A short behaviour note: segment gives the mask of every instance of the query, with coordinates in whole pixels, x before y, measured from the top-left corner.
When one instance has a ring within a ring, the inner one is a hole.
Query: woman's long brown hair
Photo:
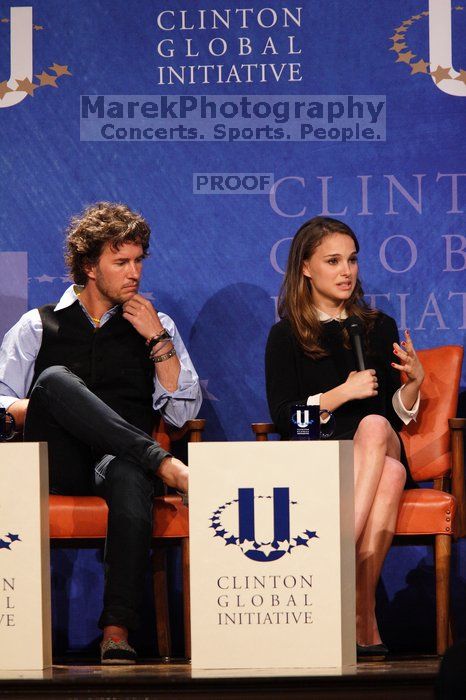
[[[352,229],[342,222],[331,218],[319,216],[306,222],[299,228],[292,241],[285,274],[278,301],[278,313],[281,318],[287,318],[300,345],[305,354],[316,359],[327,355],[321,344],[321,333],[322,327],[312,300],[312,282],[303,273],[303,263],[310,258],[326,236],[338,233],[350,236],[356,246],[356,252],[359,252],[359,243]],[[344,306],[348,316],[357,315],[364,324],[366,338],[373,325],[378,312],[370,308],[364,299],[362,286],[358,277],[353,293]],[[345,330],[345,346],[349,346],[349,337]]]

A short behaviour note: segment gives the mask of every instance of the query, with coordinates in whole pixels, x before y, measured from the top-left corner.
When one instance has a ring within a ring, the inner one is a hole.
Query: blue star
[[[219,523],[213,523],[208,527],[210,528],[217,529],[219,527]]]
[[[309,541],[304,539],[300,536],[296,537],[298,538],[293,538],[296,543],[296,546],[307,545],[307,541]]]
[[[305,533],[308,537],[308,539],[317,538],[318,538],[318,535],[316,533],[316,531],[312,531],[306,530]]]
[[[20,537],[18,535],[10,533],[9,532],[7,536],[11,541],[12,542],[17,541],[21,541]]]
[[[217,530],[215,534],[215,537],[219,536],[222,537],[226,534],[226,530]]]
[[[0,539],[0,549],[5,548],[10,549],[10,547],[11,543],[9,543],[2,539]]]
[[[212,522],[216,520],[218,520],[218,515],[215,515],[215,514],[210,518],[209,518]]]
[[[228,506],[231,505],[231,502],[228,502],[224,505]]]
[[[226,545],[235,544],[236,544],[237,540],[237,538],[233,536],[231,536],[225,540]]]

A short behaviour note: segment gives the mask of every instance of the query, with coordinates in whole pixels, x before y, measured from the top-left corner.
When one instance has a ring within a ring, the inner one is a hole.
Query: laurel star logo
[[[254,541],[248,540],[243,540],[240,544],[240,546],[243,552],[245,552],[250,551],[254,549]]]
[[[414,56],[416,55],[409,51],[403,54],[398,52],[398,58],[397,56],[396,62],[401,62],[409,64],[412,58],[416,57]]]
[[[273,550],[274,552],[276,548],[272,546],[272,543],[270,542],[268,543],[266,543],[262,544],[261,549],[262,552],[268,557]]]
[[[429,63],[422,58],[416,62],[412,62],[412,59],[417,57],[409,48],[408,36],[413,26],[418,22],[424,20],[430,15],[428,10],[415,14],[403,21],[402,24],[395,28],[394,32],[390,38],[392,44],[388,50],[395,52],[396,56],[395,62],[409,66],[410,70],[410,75],[427,75],[432,76],[436,84],[446,79],[451,79],[450,71],[452,70],[452,66],[436,66],[432,71]],[[466,71],[460,70],[455,79],[461,81],[466,84]],[[453,8],[456,12],[464,10],[464,6],[458,5]]]
[[[429,63],[426,62],[422,59],[417,62],[411,64],[411,74],[422,73],[427,74],[428,70]]]
[[[232,500],[218,506],[209,519],[208,530],[213,530],[212,537],[223,539],[225,546],[232,545],[236,545],[241,549],[242,553],[251,558],[260,557],[259,561],[268,562],[274,561],[277,557],[278,553],[286,554],[290,554],[292,550],[298,547],[304,547],[309,548],[311,539],[318,538],[316,531],[312,531],[307,529],[288,540],[276,540],[263,542],[249,539],[240,539],[240,536],[231,531],[231,518],[229,527],[225,525],[221,518],[228,518],[227,512],[230,507],[238,503],[238,499],[232,499]],[[258,499],[271,499],[272,495],[258,495],[254,497]],[[290,500],[290,506],[298,506],[298,501]],[[247,553],[254,553],[252,557]]]
[[[34,91],[40,86],[30,81],[29,78],[26,78],[22,80],[17,80],[17,90],[25,91],[29,95],[33,97]]]
[[[51,70],[55,72],[57,76],[57,77],[61,77],[62,75],[66,75],[71,76],[72,74],[68,69],[68,65],[62,65],[55,63],[53,65],[49,67],[49,70]]]
[[[12,92],[13,90],[8,86],[7,81],[4,81],[0,83],[0,99],[4,99],[3,98],[8,92]]]
[[[289,551],[290,543],[288,540],[284,540],[282,541],[278,541],[277,544],[277,549],[280,550],[287,552]]]
[[[437,84],[442,80],[450,78],[450,73],[451,67],[444,67],[438,66],[436,70],[434,71],[430,71],[431,76],[433,76],[436,84]]]
[[[0,538],[0,549],[5,549],[9,551],[11,551],[11,546],[16,542],[20,542],[22,541],[19,535],[13,533],[9,533],[2,538]]]
[[[388,50],[393,51],[397,52],[395,53],[400,53],[401,50],[406,48],[406,43],[402,42],[404,43],[396,42],[398,43],[393,43],[392,47]]]
[[[58,76],[52,76],[44,71],[40,74],[35,75],[40,81],[40,85],[41,87],[47,85],[57,88],[58,87],[56,83],[57,77]]]
[[[39,283],[46,283],[44,282],[51,283],[55,281],[56,277],[52,277],[45,274],[35,278]]]
[[[39,83],[32,81],[28,78],[19,79],[15,78],[16,86],[12,88],[8,86],[7,81],[0,82],[0,102],[8,92],[24,92],[29,96],[34,97],[34,93],[38,88],[49,87],[58,88],[57,80],[67,76],[73,76],[67,65],[54,62],[48,69],[56,75],[49,74],[44,70],[35,76],[39,81]],[[37,32],[44,30],[44,26],[40,24],[33,24],[33,30]],[[9,18],[0,18],[0,24],[8,26],[10,22]]]

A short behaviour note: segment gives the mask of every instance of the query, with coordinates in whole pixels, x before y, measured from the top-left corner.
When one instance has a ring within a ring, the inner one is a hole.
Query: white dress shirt
[[[29,311],[6,333],[0,348],[0,407],[7,409],[14,401],[27,397],[34,374],[35,362],[41,346],[43,330],[41,318],[37,308]],[[155,374],[154,380],[153,409],[160,412],[167,422],[179,428],[188,420],[196,417],[202,402],[202,396],[198,376],[174,322],[168,315],[158,312],[161,323],[170,334],[180,363],[180,373],[176,390],[171,392],[164,388]],[[64,293],[54,310],[58,311],[72,305],[78,298],[73,284]],[[102,326],[117,312],[117,305],[103,315],[98,325]],[[91,325],[97,326],[82,304],[82,308]]]

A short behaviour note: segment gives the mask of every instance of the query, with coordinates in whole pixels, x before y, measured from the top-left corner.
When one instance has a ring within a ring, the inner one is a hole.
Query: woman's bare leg
[[[383,563],[393,538],[400,501],[406,478],[405,467],[399,462],[400,450],[399,439],[388,421],[383,416],[369,415],[362,420],[354,437],[355,502],[356,564],[356,591],[357,637],[358,643],[364,645],[381,643],[375,613],[375,592]]]
[[[364,528],[374,501],[385,463],[386,455],[399,459],[399,444],[398,439],[390,424],[384,417],[376,415],[369,415],[362,419],[354,437],[354,463],[355,485],[355,540],[358,541]]]
[[[375,612],[375,594],[383,563],[392,541],[395,529],[399,505],[403,491],[406,478],[406,472],[404,466],[397,460],[390,457],[386,457],[381,479],[365,526],[356,546],[356,604],[357,642],[362,645],[369,645],[381,643]]]

